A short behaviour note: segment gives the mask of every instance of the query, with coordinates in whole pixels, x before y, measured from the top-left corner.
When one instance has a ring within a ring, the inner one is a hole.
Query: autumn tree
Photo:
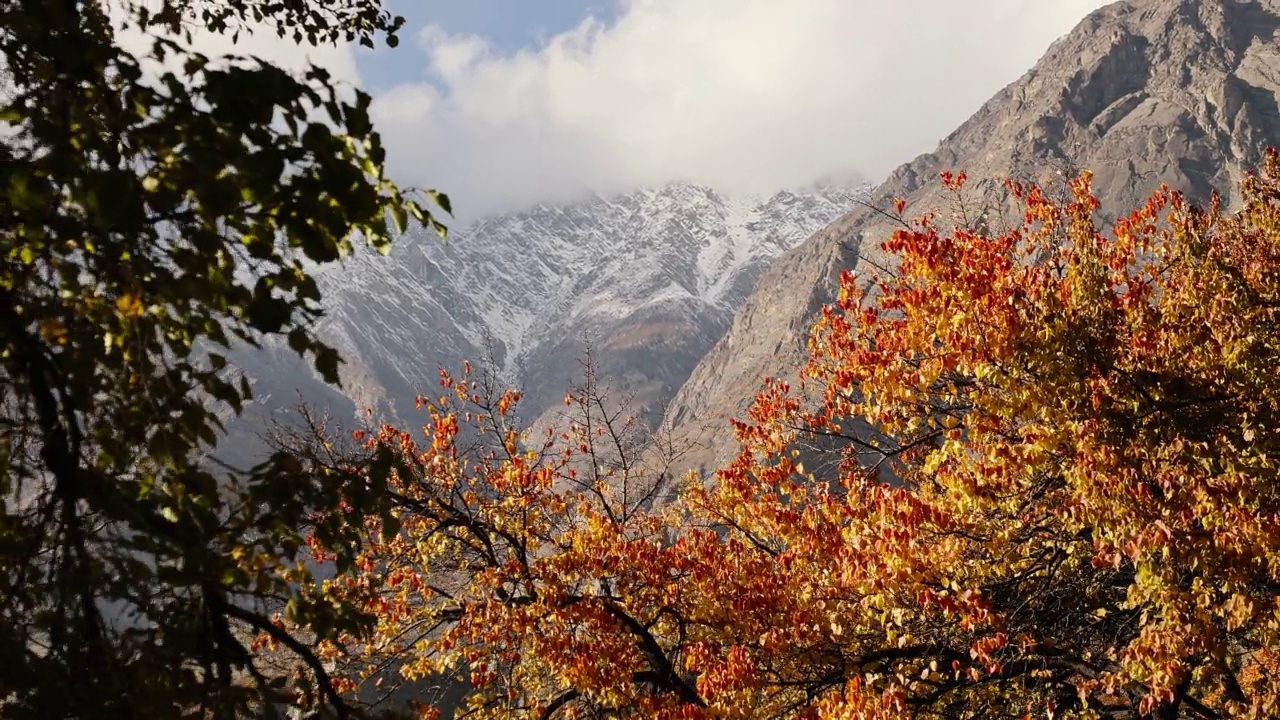
[[[338,703],[326,670],[307,643],[360,627],[361,608],[307,602],[308,572],[297,552],[307,528],[335,546],[358,541],[346,523],[313,524],[316,513],[345,503],[355,512],[377,514],[385,502],[377,487],[323,484],[283,455],[245,472],[218,472],[202,461],[221,431],[220,421],[251,397],[250,387],[227,370],[226,348],[277,335],[333,383],[338,355],[314,335],[321,297],[308,268],[342,259],[358,240],[383,251],[412,218],[439,228],[427,209],[384,177],[384,149],[369,122],[369,95],[338,84],[319,66],[297,75],[256,58],[210,59],[191,48],[191,28],[235,35],[252,27],[308,44],[394,42],[400,23],[375,0],[159,0],[15,0],[0,7],[0,41],[4,62],[0,277],[0,717],[174,717],[182,713],[218,717],[269,710],[290,696],[305,704]],[[248,638],[266,631],[296,658],[291,675],[276,675],[255,660]],[[271,620],[277,609],[307,632],[290,636]],[[143,38],[141,52],[126,51],[121,32]],[[340,568],[352,555],[339,551]]]
[[[375,477],[386,472],[395,490],[395,522],[369,521],[373,543],[353,572],[325,590],[371,606],[380,617],[373,639],[328,646],[358,681],[393,656],[404,678],[450,673],[471,683],[466,717],[591,718],[1096,718],[1268,718],[1280,714],[1280,522],[1280,363],[1280,156],[1272,152],[1264,171],[1242,181],[1239,210],[1197,209],[1166,188],[1116,223],[1100,228],[1087,174],[1071,183],[1069,201],[1051,202],[1041,188],[1010,183],[1024,216],[999,234],[962,226],[943,228],[936,215],[907,221],[885,244],[896,265],[877,276],[844,275],[839,301],[824,311],[812,334],[804,382],[817,407],[781,382],[770,381],[736,428],[742,452],[709,483],[688,482],[675,502],[651,509],[620,504],[618,479],[570,472],[595,451],[576,427],[543,443],[505,422],[513,397],[484,402],[469,380],[443,379],[447,397],[428,403],[423,435],[386,428],[363,441],[386,462],[307,459],[317,472]],[[801,450],[817,438],[841,451],[835,476],[818,478],[802,465]],[[493,444],[478,456],[459,445],[458,427],[469,420],[493,424]],[[942,180],[960,195],[966,178],[947,174]]]
[[[276,435],[275,443],[301,460],[309,472],[326,477],[386,477],[395,509],[391,518],[365,517],[366,545],[355,572],[334,577],[317,590],[318,596],[365,604],[378,616],[374,636],[346,634],[327,644],[324,656],[341,676],[345,691],[383,713],[424,704],[499,716],[525,709],[555,683],[543,686],[538,674],[555,670],[555,663],[519,664],[510,653],[485,660],[493,636],[519,638],[538,611],[543,593],[589,591],[599,583],[589,569],[573,574],[564,541],[584,528],[594,528],[601,538],[631,537],[642,544],[662,534],[661,516],[652,509],[672,486],[672,468],[679,460],[678,446],[633,420],[629,404],[599,383],[593,364],[587,361],[582,383],[568,391],[560,423],[534,435],[517,424],[520,393],[501,387],[493,371],[465,365],[459,377],[441,369],[441,394],[417,399],[428,422],[422,439],[388,426],[356,431],[347,441],[333,436],[334,426],[310,411],[307,426]],[[574,581],[544,576],[543,562],[566,563],[565,570],[590,587],[573,590]],[[315,536],[308,542],[315,559],[331,560],[326,542]],[[501,696],[470,693],[473,682],[488,688],[494,681],[506,688]],[[500,599],[486,612],[472,606],[491,594]],[[528,696],[507,695],[523,685],[541,689]],[[526,620],[502,615],[504,608],[529,616]]]
[[[833,633],[861,639],[838,652],[820,634],[805,643],[831,657],[845,687],[843,700],[830,700],[829,712],[932,717],[1270,717],[1278,710],[1274,657],[1277,603],[1275,446],[1276,252],[1280,247],[1280,161],[1272,153],[1263,176],[1242,183],[1243,209],[1228,216],[1217,204],[1199,211],[1168,190],[1103,232],[1086,175],[1073,183],[1073,201],[1055,205],[1036,187],[1011,186],[1027,211],[1022,226],[995,237],[959,227],[943,232],[928,218],[908,225],[884,245],[899,261],[896,272],[867,284],[848,274],[838,304],[826,310],[812,337],[809,376],[823,391],[822,410],[808,413],[776,387],[763,396],[742,432],[748,450],[701,502],[711,507],[749,507],[735,520],[744,536],[760,538],[801,574],[789,577],[823,600]],[[787,452],[798,425],[802,433],[837,437],[849,444],[837,489],[796,481],[797,468]],[[856,420],[877,430],[874,442],[850,432]],[[944,181],[960,191],[965,177],[946,175]],[[772,664],[767,653],[757,653],[752,665]]]

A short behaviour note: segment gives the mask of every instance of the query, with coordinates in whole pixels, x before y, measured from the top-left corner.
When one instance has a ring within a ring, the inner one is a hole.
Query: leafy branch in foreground
[[[247,643],[279,610],[320,639],[369,626],[359,607],[309,603],[299,590],[312,581],[299,553],[308,517],[345,501],[362,513],[380,513],[387,500],[378,488],[327,485],[281,454],[249,472],[219,478],[202,461],[222,431],[220,418],[239,411],[253,393],[228,367],[226,348],[279,335],[296,353],[309,355],[326,381],[337,382],[338,356],[312,332],[321,297],[307,264],[334,262],[352,252],[355,237],[382,251],[412,218],[443,231],[426,207],[403,193],[383,175],[384,150],[369,121],[369,95],[340,87],[319,67],[297,76],[261,60],[213,61],[188,48],[190,27],[232,32],[256,23],[317,43],[392,35],[400,24],[374,0],[278,3],[253,0],[126,2],[18,0],[0,8],[0,40],[7,86],[0,118],[7,126],[0,157],[0,568],[0,713],[7,717],[175,716],[183,712],[218,717],[271,710],[284,698],[332,704],[339,700],[312,648],[287,640],[307,671],[295,678],[270,675]],[[144,33],[146,52],[139,57],[121,48],[113,22]],[[321,528],[335,540],[358,540],[344,525]]]

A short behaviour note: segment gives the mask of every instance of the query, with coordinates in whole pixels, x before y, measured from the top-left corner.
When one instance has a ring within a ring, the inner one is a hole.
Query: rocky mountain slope
[[[826,186],[756,198],[725,197],[700,186],[675,184],[609,198],[597,197],[566,205],[544,206],[484,221],[451,234],[446,244],[434,236],[406,237],[387,258],[365,253],[318,275],[327,310],[319,331],[344,355],[343,392],[337,395],[282,346],[238,354],[236,361],[256,383],[262,400],[234,435],[241,443],[300,397],[330,407],[336,417],[349,417],[361,408],[373,408],[376,415],[414,426],[414,396],[435,391],[441,364],[456,371],[464,359],[480,365],[491,361],[503,380],[524,389],[523,414],[531,422],[560,402],[569,386],[581,376],[585,348],[591,346],[599,375],[618,396],[634,395],[633,408],[652,424],[701,357],[722,334],[764,270],[782,254],[855,205],[868,187]]]
[[[1045,180],[1086,168],[1095,171],[1095,189],[1105,212],[1135,207],[1164,181],[1202,203],[1213,188],[1229,193],[1242,171],[1259,165],[1267,145],[1280,145],[1280,0],[1125,0],[1098,10],[1053,45],[1034,68],[994,97],[932,152],[900,167],[870,195],[869,204],[886,209],[896,196],[908,200],[908,215],[951,206],[937,179],[940,170],[967,171],[975,195],[991,197],[1000,208],[999,185],[1005,178]],[[870,209],[854,208],[769,268],[723,338],[705,356],[676,396],[664,420],[677,440],[702,446],[689,456],[693,464],[712,468],[735,449],[725,419],[742,413],[764,376],[795,378],[804,360],[803,341],[817,310],[831,299],[840,270],[856,267],[865,271],[885,261],[877,247],[893,231],[890,223]]]

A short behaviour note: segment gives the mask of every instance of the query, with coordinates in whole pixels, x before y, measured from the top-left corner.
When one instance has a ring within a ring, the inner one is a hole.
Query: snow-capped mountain
[[[447,243],[425,233],[401,240],[388,257],[360,252],[341,267],[326,268],[318,277],[328,310],[319,330],[345,357],[343,393],[352,405],[334,410],[343,413],[370,406],[378,414],[411,423],[414,396],[435,389],[441,364],[454,369],[465,359],[497,366],[504,380],[524,389],[523,413],[530,420],[558,402],[581,371],[580,361],[590,344],[602,379],[617,390],[635,395],[635,407],[652,421],[702,356],[722,334],[762,271],[776,258],[855,205],[864,187],[823,187],[762,197],[728,197],[697,185],[675,184],[666,187],[533,209],[487,220],[451,233]],[[262,358],[240,360],[247,372],[273,391],[269,404],[315,395],[318,381],[304,365],[277,347],[268,365]]]

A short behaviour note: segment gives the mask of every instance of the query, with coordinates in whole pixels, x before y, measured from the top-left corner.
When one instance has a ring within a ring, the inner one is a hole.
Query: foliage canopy
[[[330,382],[337,381],[338,355],[313,334],[321,296],[307,268],[343,258],[357,238],[382,251],[412,218],[442,230],[428,210],[384,177],[385,152],[369,121],[370,96],[340,86],[317,66],[298,76],[255,58],[216,62],[190,49],[192,26],[233,34],[255,25],[310,43],[393,41],[401,21],[383,10],[379,0],[160,0],[15,0],[0,7],[0,46],[4,59],[0,280],[0,701],[5,717],[170,717],[194,711],[220,717],[292,696],[304,703],[338,699],[308,643],[367,621],[359,608],[306,600],[310,573],[297,552],[306,530],[337,546],[357,539],[346,524],[312,522],[316,512],[345,503],[375,516],[386,503],[377,487],[344,487],[299,472],[298,464],[281,455],[255,469],[218,476],[205,461],[225,419],[252,397],[250,385],[227,368],[226,347],[278,335]],[[252,657],[246,640],[264,629],[289,646],[307,672],[276,676]],[[270,621],[276,611],[307,627],[307,634],[291,637]],[[142,33],[146,48],[136,56],[122,47],[121,32]]]
[[[1272,152],[1263,173],[1243,180],[1240,211],[1197,210],[1166,188],[1108,229],[1098,227],[1087,174],[1073,182],[1069,199],[1054,203],[1036,186],[1009,185],[1026,215],[1005,232],[942,227],[935,216],[906,222],[884,246],[897,257],[896,272],[868,279],[845,274],[838,303],[826,309],[813,331],[805,382],[816,406],[773,380],[736,428],[742,452],[709,483],[685,486],[674,503],[652,506],[654,477],[635,464],[600,462],[601,442],[615,436],[612,419],[585,421],[541,444],[510,426],[512,395],[482,393],[470,378],[443,377],[444,396],[429,400],[423,437],[387,427],[365,440],[365,453],[391,454],[396,521],[368,520],[371,543],[354,573],[331,582],[325,592],[367,605],[379,616],[374,638],[329,649],[353,684],[395,668],[407,678],[450,677],[469,684],[469,717],[842,718],[1265,718],[1280,715],[1280,482],[1280,157]],[[843,446],[838,475],[819,479],[804,469],[798,447],[812,437]],[[358,456],[302,454],[318,472],[381,477]],[[488,429],[489,443],[460,442],[467,421]],[[963,174],[943,181],[963,193]]]

